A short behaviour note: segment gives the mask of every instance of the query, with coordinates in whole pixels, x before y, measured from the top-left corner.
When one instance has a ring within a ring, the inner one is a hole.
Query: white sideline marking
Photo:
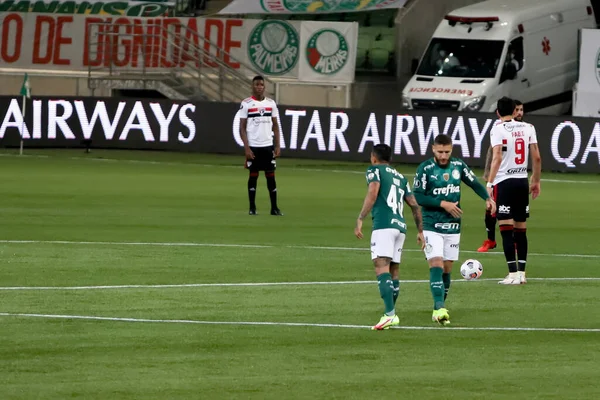
[[[242,169],[242,167],[234,165],[206,164],[200,164],[192,162],[186,163],[182,162],[147,160],[121,159],[107,158],[94,158],[78,157],[68,157],[68,159],[75,160],[110,162],[120,162],[155,165],[166,165],[177,166],[182,165],[189,166],[208,167],[213,168],[216,166],[224,168],[229,168]],[[320,173],[324,172],[357,174],[364,175],[363,171],[331,169],[296,167],[287,167],[291,170],[294,170],[308,172],[316,172]],[[541,179],[542,182],[561,183],[586,184],[598,184],[598,181],[586,180]],[[50,155],[37,155],[24,155],[25,157],[38,158],[50,158]],[[0,156],[7,157],[24,157],[14,154],[0,153]],[[406,175],[412,174],[412,172],[403,174]],[[397,169],[403,169],[398,167]]]
[[[541,179],[542,182],[560,183],[564,183],[585,184],[596,184],[599,182],[595,181],[577,180],[571,180],[553,179]]]
[[[280,246],[268,245],[242,244],[199,243],[189,242],[124,242],[102,241],[78,241],[56,240],[0,240],[0,244],[51,244],[80,245],[137,246],[176,247],[215,247],[260,248],[284,248],[299,249],[322,250],[357,251],[365,252],[370,251],[368,248],[348,247],[314,246],[284,245]],[[599,254],[582,254],[538,253],[528,253],[532,256],[562,257],[575,258],[600,258]],[[503,255],[503,252],[498,252],[478,253],[477,251],[461,250],[462,253],[473,254],[480,254]],[[415,249],[404,249],[403,252],[421,252],[421,250]]]
[[[0,156],[5,157],[16,157],[23,158],[21,157],[30,158],[50,158],[50,156],[48,155],[32,155],[24,154],[20,155],[14,154],[0,153]]]
[[[0,287],[0,289],[5,291],[10,290],[97,290],[120,289],[152,289],[175,288],[191,288],[214,287],[255,287],[278,286],[299,286],[322,285],[339,285],[362,284],[376,284],[377,281],[335,281],[333,282],[276,282],[222,283],[209,283],[187,284],[165,284],[145,285],[141,284],[127,285],[112,285],[90,286],[52,286],[42,287],[38,286],[6,287]],[[429,282],[424,280],[420,281],[401,281],[406,283]]]
[[[0,291],[27,291],[64,290],[68,291],[73,290],[101,290],[124,289],[158,289],[181,288],[232,287],[259,287],[282,286],[308,286],[331,285],[356,285],[371,284],[376,285],[378,281],[366,281],[318,281],[296,282],[259,282],[225,283],[202,283],[180,284],[148,284],[112,285],[72,286],[16,286],[0,287]],[[528,278],[529,281],[587,281],[589,282],[600,281],[600,277],[568,277],[564,278],[558,277],[556,278]],[[429,283],[429,280],[401,280],[400,284]],[[489,278],[479,279],[476,281],[498,281],[503,278],[500,277],[496,278]],[[452,282],[453,284],[470,282],[463,279],[457,279]]]
[[[352,329],[369,329],[372,327],[367,325],[332,324],[318,323],[265,322],[240,321],[242,322],[222,321],[182,320],[129,318],[71,315],[38,314],[22,313],[0,313],[0,316],[11,317],[34,318],[59,319],[68,319],[121,322],[142,323],[196,324],[199,325],[239,325],[305,327],[339,328]],[[426,326],[398,326],[391,329],[408,330],[441,330],[482,331],[530,331],[539,332],[575,332],[592,333],[600,332],[600,328],[541,328],[519,327],[448,327]]]
[[[169,247],[228,247],[251,248],[273,248],[277,246],[265,245],[243,244],[194,243],[178,242],[169,243],[151,242],[123,242],[101,241],[74,241],[52,240],[0,240],[0,243],[13,244],[54,244],[77,245],[112,245],[135,246],[146,246]]]

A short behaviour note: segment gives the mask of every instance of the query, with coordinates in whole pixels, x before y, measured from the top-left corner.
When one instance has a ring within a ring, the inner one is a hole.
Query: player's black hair
[[[514,111],[516,107],[515,102],[513,99],[507,97],[503,97],[497,101],[497,109],[500,116],[501,117],[512,116]]]
[[[436,136],[433,143],[435,145],[452,145],[452,140],[450,136],[443,134],[439,134],[441,135]]]
[[[515,107],[523,105],[523,104],[520,100],[514,99],[514,101]]]
[[[253,83],[257,81],[264,81],[264,77],[260,75],[258,75],[254,77],[252,81]]]
[[[392,150],[390,146],[386,144],[378,144],[374,146],[372,151],[377,160],[388,163],[391,162],[392,156]]]

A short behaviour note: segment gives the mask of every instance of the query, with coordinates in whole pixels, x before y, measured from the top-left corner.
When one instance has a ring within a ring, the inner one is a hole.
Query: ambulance
[[[527,113],[558,115],[568,112],[572,98],[572,89],[577,80],[578,70],[578,41],[580,28],[598,28],[591,0],[489,0],[450,12],[439,25],[418,65],[416,72],[402,92],[402,107],[413,110],[435,110],[473,112],[495,112],[497,100],[505,96],[523,101]]]

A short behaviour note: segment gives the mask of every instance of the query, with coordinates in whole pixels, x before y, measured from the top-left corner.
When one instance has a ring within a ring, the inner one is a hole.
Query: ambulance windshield
[[[433,38],[417,71],[416,75],[470,78],[494,78],[500,62],[505,41],[448,39],[442,38]]]

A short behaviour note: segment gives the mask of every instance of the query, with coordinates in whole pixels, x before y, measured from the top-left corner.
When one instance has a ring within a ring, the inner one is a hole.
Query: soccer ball
[[[465,280],[472,280],[477,279],[481,277],[483,272],[483,267],[481,263],[477,260],[472,259],[468,259],[462,264],[460,268],[460,272],[462,276]]]

